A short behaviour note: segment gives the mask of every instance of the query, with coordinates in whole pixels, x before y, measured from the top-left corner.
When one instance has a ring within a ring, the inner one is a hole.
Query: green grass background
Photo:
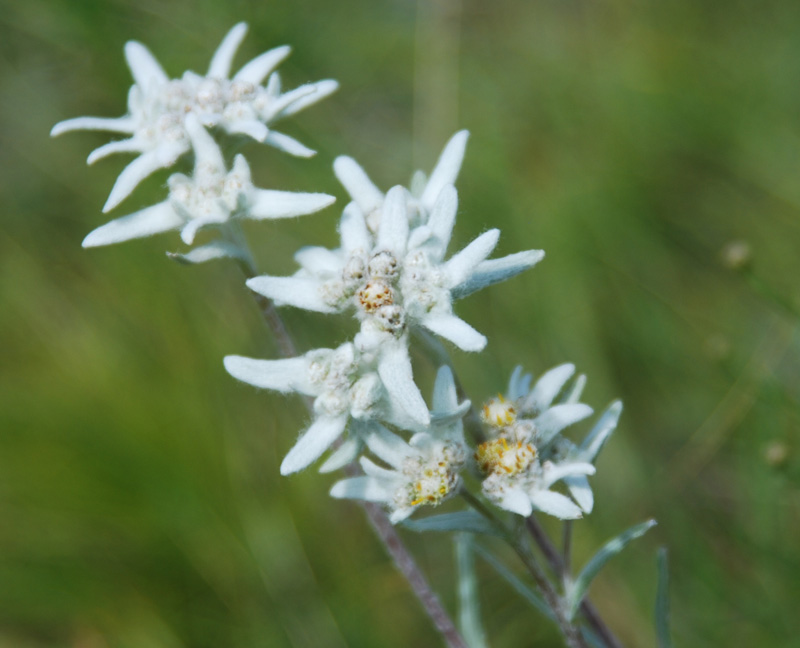
[[[168,261],[163,251],[181,249],[175,234],[87,252],[79,246],[84,235],[107,219],[99,211],[126,158],[118,155],[87,169],[82,160],[107,134],[77,133],[49,140],[51,124],[76,115],[121,115],[131,80],[121,52],[126,39],[146,42],[170,74],[205,69],[213,49],[233,23],[245,19],[252,28],[236,63],[286,42],[296,49],[281,69],[287,87],[330,76],[342,82],[340,92],[283,127],[320,153],[306,162],[251,143],[244,146],[258,186],[335,193],[340,209],[347,199],[330,171],[336,154],[354,155],[383,188],[407,181],[413,168],[430,169],[447,137],[461,127],[472,132],[462,176],[454,250],[488,227],[502,228],[499,254],[532,247],[548,252],[539,268],[460,303],[457,311],[491,339],[484,354],[453,353],[469,393],[478,401],[499,391],[517,362],[536,372],[570,360],[590,377],[585,399],[599,408],[618,395],[627,406],[618,431],[598,463],[595,512],[575,527],[576,562],[624,527],[654,516],[660,525],[615,560],[592,587],[594,602],[628,646],[654,646],[655,548],[670,549],[674,632],[677,646],[800,646],[800,471],[797,313],[800,228],[800,4],[792,0],[708,0],[374,1],[0,0],[0,647],[395,647],[439,645],[437,637],[354,505],[327,498],[332,478],[311,472],[280,479],[277,466],[306,420],[299,401],[255,391],[229,378],[220,361],[228,352],[272,358],[276,353],[236,269],[220,263],[188,269]],[[483,565],[482,607],[493,647],[556,645],[554,630]],[[337,208],[296,221],[247,227],[264,272],[291,273],[293,251],[303,243],[334,244]],[[454,605],[452,550],[447,538],[406,537],[448,606]],[[290,310],[285,315],[303,349],[345,340],[353,323]],[[752,276],[733,272],[720,261],[720,251],[732,240],[746,240],[753,253]],[[166,171],[146,181],[115,215],[163,199]],[[429,384],[432,368],[421,356],[415,364],[422,383]],[[768,461],[768,448],[784,450],[783,461]]]

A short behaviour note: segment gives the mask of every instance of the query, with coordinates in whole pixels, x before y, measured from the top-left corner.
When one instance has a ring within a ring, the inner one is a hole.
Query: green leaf
[[[502,531],[497,529],[484,517],[475,511],[464,511],[430,516],[425,518],[404,521],[402,525],[410,530],[417,532],[435,531],[440,532],[459,531],[502,536]]]
[[[461,532],[455,535],[455,545],[458,575],[459,629],[463,637],[470,648],[488,648],[480,616],[480,608],[478,594],[478,585],[475,572],[474,549],[474,534]]]
[[[566,589],[567,610],[568,618],[572,620],[592,581],[609,559],[619,553],[633,540],[641,536],[656,524],[656,520],[648,520],[625,531],[607,542],[589,561],[577,577],[570,583]]]
[[[167,256],[172,259],[185,264],[198,264],[213,260],[224,258],[231,258],[241,260],[247,262],[248,258],[246,252],[238,246],[227,241],[220,240],[216,240],[193,249],[185,254],[168,252]]]
[[[553,612],[537,592],[523,582],[515,575],[499,560],[485,548],[477,543],[474,547],[476,553],[494,569],[512,588],[537,610],[552,620],[556,621]]]
[[[658,581],[655,608],[655,617],[656,635],[658,648],[671,648],[672,644],[670,633],[669,579],[668,570],[668,559],[666,546],[658,549],[657,558]]]

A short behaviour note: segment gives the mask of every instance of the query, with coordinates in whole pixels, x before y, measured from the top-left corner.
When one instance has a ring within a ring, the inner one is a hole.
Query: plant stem
[[[418,565],[384,512],[378,505],[368,502],[360,502],[370,524],[391,557],[396,567],[405,577],[418,600],[438,631],[445,639],[449,648],[469,648]],[[280,355],[285,358],[298,356],[297,348],[284,322],[272,301],[264,296],[252,293],[276,342]],[[248,261],[239,260],[239,266],[246,279],[254,278],[258,274],[249,249],[240,229],[235,225],[229,228],[229,233],[232,240],[245,251]],[[359,468],[352,464],[344,469],[352,477],[360,474]],[[312,404],[310,398],[303,398],[308,412],[313,414]]]
[[[527,529],[547,560],[555,574],[563,578],[566,573],[566,566],[561,556],[536,518],[532,515],[526,519],[525,524]],[[597,610],[587,597],[581,603],[580,610],[591,628],[601,639],[608,648],[623,648],[619,641],[601,618]]]

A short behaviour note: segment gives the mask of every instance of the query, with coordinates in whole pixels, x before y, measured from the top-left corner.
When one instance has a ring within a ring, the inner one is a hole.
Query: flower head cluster
[[[89,164],[115,153],[137,153],[138,157],[125,168],[118,178],[103,209],[107,213],[128,196],[142,180],[158,169],[172,166],[180,156],[192,149],[195,140],[190,131],[188,119],[191,115],[204,127],[214,127],[231,134],[240,134],[271,145],[293,155],[309,158],[314,152],[287,135],[271,130],[269,125],[322,99],[337,89],[338,84],[331,80],[309,83],[289,92],[281,93],[280,77],[273,70],[291,51],[287,45],[267,51],[246,64],[231,78],[230,73],[234,56],[247,31],[247,24],[239,23],[230,30],[214,54],[205,77],[188,70],[180,79],[170,79],[159,63],[143,44],[133,41],[126,43],[125,56],[134,80],[128,96],[128,114],[118,118],[80,117],[60,122],[50,131],[53,136],[73,130],[102,130],[128,135],[127,139],[113,141],[93,151],[88,158]],[[261,85],[269,75],[267,86]]]
[[[522,374],[521,368],[517,368],[511,378],[507,395],[492,399],[484,405],[481,418],[490,432],[490,438],[478,447],[473,457],[484,477],[482,488],[485,496],[503,508],[527,517],[536,509],[566,520],[579,517],[592,510],[593,499],[587,476],[596,472],[592,462],[615,427],[622,407],[618,401],[612,404],[581,446],[576,446],[560,434],[565,428],[592,415],[591,407],[578,402],[584,381],[581,376],[559,403],[553,403],[574,373],[574,365],[565,364],[548,371],[530,388],[531,376]],[[550,488],[558,482],[563,482],[573,499]]]

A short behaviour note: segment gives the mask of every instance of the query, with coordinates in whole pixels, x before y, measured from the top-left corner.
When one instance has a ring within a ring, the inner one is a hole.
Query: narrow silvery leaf
[[[360,457],[359,462],[366,475],[385,483],[394,483],[398,481],[399,474],[395,471],[379,466],[367,457]]]
[[[175,229],[183,225],[184,221],[174,210],[167,201],[155,205],[111,221],[96,229],[86,236],[82,244],[84,248],[103,246],[143,237]]]
[[[587,379],[585,374],[582,374],[577,377],[573,383],[563,395],[561,399],[561,403],[569,404],[579,402],[581,396],[585,387]]]
[[[592,464],[583,462],[566,462],[557,464],[545,463],[543,479],[544,486],[548,488],[565,477],[576,475],[591,475],[595,474],[596,470]]]
[[[378,424],[373,432],[366,437],[365,442],[368,448],[381,460],[396,468],[400,468],[405,458],[411,455],[413,451],[405,440]]]
[[[485,561],[519,594],[530,604],[541,613],[551,619],[555,620],[552,610],[537,593],[524,583],[506,567],[490,552],[479,544],[475,544],[475,552]]]
[[[348,418],[346,414],[338,417],[319,417],[312,424],[301,436],[286,456],[280,466],[280,474],[285,475],[294,473],[307,467],[322,455],[344,431]]]
[[[333,452],[319,468],[319,473],[329,473],[344,467],[356,459],[361,449],[361,444],[356,438],[348,438]]]
[[[438,369],[434,385],[433,400],[433,409],[438,412],[452,411],[458,407],[457,395],[455,382],[452,370],[447,366],[443,366]]]
[[[314,84],[305,84],[286,93],[275,98],[261,113],[261,117],[268,121],[273,121],[277,120],[279,114],[289,105],[309,95],[314,93]]]
[[[164,84],[168,82],[169,78],[151,52],[142,44],[136,41],[128,41],[124,47],[124,52],[127,63],[130,69],[136,85],[138,85],[146,92],[154,85]]]
[[[382,352],[378,365],[378,373],[390,396],[408,416],[418,423],[427,426],[430,422],[430,417],[427,406],[418,388],[414,382],[408,350],[403,346],[399,344]]]
[[[410,250],[417,248],[428,242],[432,235],[431,229],[426,225],[420,225],[411,230],[409,235],[407,248]]]
[[[530,493],[530,500],[535,509],[562,519],[577,519],[582,517],[582,511],[573,501],[563,494],[547,490],[540,490]]]
[[[271,97],[276,97],[280,95],[281,89],[281,80],[280,75],[277,71],[272,73],[269,77],[265,88],[265,92]]]
[[[245,284],[256,292],[272,299],[279,305],[289,305],[317,312],[332,313],[336,310],[325,302],[320,293],[320,282],[312,278],[259,276],[248,280]]]
[[[613,402],[601,417],[589,433],[581,445],[579,451],[580,458],[586,461],[594,461],[602,448],[615,429],[622,411],[622,402],[618,400]]]
[[[261,219],[265,218],[269,219],[288,218],[314,213],[329,206],[335,202],[335,197],[324,193],[307,193],[260,189],[253,191],[250,208],[247,213],[248,217]]]
[[[216,240],[193,249],[187,253],[167,253],[169,257],[181,263],[190,264],[198,264],[213,260],[225,258],[231,258],[243,261],[248,261],[248,255],[242,248],[228,241]]]
[[[245,135],[259,142],[264,142],[270,132],[267,126],[258,120],[253,119],[245,120],[244,119],[234,121],[225,128],[230,134],[240,134]]]
[[[574,475],[563,478],[563,481],[572,496],[578,504],[585,514],[592,513],[594,500],[592,491],[587,477],[583,475]]]
[[[416,532],[425,532],[429,531],[446,532],[461,531],[492,535],[502,535],[502,533],[483,516],[473,510],[434,515],[404,523],[404,527]]]
[[[419,199],[424,191],[427,182],[427,175],[421,170],[416,170],[412,175],[409,185],[409,189],[412,196]]]
[[[337,81],[331,79],[327,79],[310,84],[312,88],[312,92],[307,93],[303,96],[290,104],[274,117],[277,119],[290,116],[305,108],[318,102],[335,92],[339,86]]]
[[[243,66],[233,77],[234,81],[240,81],[250,83],[254,85],[260,85],[267,76],[288,56],[291,51],[291,46],[284,45],[279,47],[274,48],[256,57]]]
[[[128,164],[118,177],[102,210],[105,214],[123,201],[136,187],[139,183],[158,169],[171,166],[180,156],[188,150],[188,144],[180,142],[170,142],[161,145],[157,148],[142,154]]]
[[[405,253],[409,230],[407,206],[407,197],[405,187],[395,186],[387,192],[382,211],[378,232],[377,246],[379,250],[386,250],[392,252],[397,258],[402,258]]]
[[[235,25],[226,35],[212,57],[206,77],[221,79],[228,79],[234,56],[247,32],[248,28],[246,23],[241,22]]]
[[[208,226],[219,225],[225,223],[228,219],[228,214],[219,209],[216,212],[202,217],[192,218],[182,229],[180,235],[182,240],[188,245],[192,244],[197,233],[201,229]]]
[[[297,251],[294,256],[295,261],[304,269],[314,274],[336,274],[341,272],[342,262],[341,255],[327,248],[319,246],[306,246]]]
[[[432,234],[438,240],[439,246],[439,261],[444,256],[451,237],[456,218],[458,203],[458,198],[456,190],[452,185],[445,185],[440,192],[429,217],[428,224]]]
[[[230,375],[239,380],[254,386],[284,393],[297,392],[308,395],[313,395],[314,391],[309,381],[308,376],[309,361],[304,357],[273,360],[264,360],[232,355],[224,357],[224,366]]]
[[[431,412],[431,424],[446,425],[455,422],[463,418],[470,409],[471,407],[471,401],[465,400],[453,409],[445,411],[435,411]]]
[[[469,134],[465,129],[456,133],[447,143],[429,179],[420,199],[421,203],[429,209],[433,206],[440,192],[445,185],[453,185],[461,168]]]
[[[339,225],[339,229],[343,251],[347,254],[357,250],[361,250],[365,252],[372,247],[371,237],[366,224],[363,213],[356,202],[351,202],[344,209]]]
[[[87,164],[91,165],[97,161],[115,153],[142,152],[142,143],[133,137],[125,140],[113,141],[99,147],[91,152],[87,159]]]
[[[447,278],[447,285],[452,288],[466,281],[477,265],[486,259],[496,246],[499,238],[499,229],[493,229],[484,233],[474,240],[463,249],[448,260],[442,267]]]
[[[672,643],[670,629],[669,579],[668,566],[668,557],[666,547],[662,547],[658,549],[657,558],[658,578],[655,611],[655,619],[657,643],[658,648],[672,648]]]
[[[391,494],[381,483],[370,477],[364,476],[359,476],[352,478],[342,480],[334,484],[330,491],[330,495],[335,498],[342,499],[358,499],[373,502],[385,502],[391,498]]]
[[[461,284],[452,290],[454,299],[460,299],[491,285],[507,280],[530,268],[544,258],[544,250],[529,250],[509,255],[498,259],[491,259],[485,260],[478,264],[471,275]]]
[[[292,137],[276,131],[270,131],[266,138],[262,141],[293,156],[306,158],[313,157],[317,152],[307,147]]]
[[[55,137],[63,133],[78,130],[96,130],[123,133],[132,134],[135,130],[135,125],[130,117],[111,118],[99,117],[87,117],[74,118],[62,121],[54,125],[50,133],[51,137]]]
[[[529,494],[517,487],[510,487],[505,490],[500,497],[499,504],[502,508],[518,514],[527,517],[533,512],[533,508]]]
[[[483,350],[487,343],[487,338],[457,316],[443,313],[444,314],[429,314],[422,319],[421,323],[425,328],[450,341],[463,350],[475,352]]]
[[[533,389],[524,402],[521,407],[522,411],[544,412],[550,406],[555,398],[575,371],[575,365],[570,363],[565,363],[547,371],[538,379]]]
[[[537,431],[536,445],[542,448],[548,445],[558,433],[567,427],[590,416],[593,412],[592,408],[585,404],[578,403],[574,404],[568,404],[556,405],[548,409],[534,420],[534,425]]]
[[[380,207],[384,199],[384,195],[371,180],[361,166],[352,158],[345,156],[339,156],[333,162],[334,173],[339,181],[344,187],[363,213],[368,214]]]
[[[455,535],[455,548],[458,577],[459,629],[469,648],[488,648],[480,617],[479,592],[477,576],[475,571],[474,548],[474,535],[462,532]]]
[[[643,535],[657,523],[652,519],[635,526],[625,531],[606,543],[590,560],[582,570],[575,580],[570,583],[567,589],[568,617],[571,621],[578,609],[592,581],[606,563],[614,556],[619,553],[633,540]]]

